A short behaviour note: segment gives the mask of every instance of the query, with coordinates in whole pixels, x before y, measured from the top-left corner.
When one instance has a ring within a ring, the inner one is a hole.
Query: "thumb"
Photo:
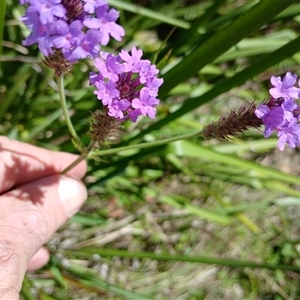
[[[29,261],[40,248],[43,244],[47,243],[55,231],[70,217],[77,212],[87,197],[86,189],[82,182],[69,176],[61,175],[52,175],[21,186],[7,193],[0,196],[0,204],[1,208],[0,213],[0,299],[17,299],[27,267]]]

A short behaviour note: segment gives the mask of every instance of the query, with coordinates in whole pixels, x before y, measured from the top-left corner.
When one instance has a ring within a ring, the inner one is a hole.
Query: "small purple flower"
[[[45,1],[36,1],[35,4],[32,0],[31,4],[32,5],[28,7],[27,11],[30,12],[35,12],[39,14],[39,16],[40,20],[43,25],[50,23],[56,20],[56,16],[58,18],[65,19],[66,17],[66,10],[64,6],[60,4],[61,0],[49,0]]]
[[[84,11],[88,13],[92,14],[94,13],[96,8],[101,7],[99,6],[107,5],[107,1],[105,0],[82,0],[85,2],[84,7]]]
[[[298,97],[300,90],[299,88],[294,87],[294,83],[295,84],[297,79],[297,75],[290,73],[292,72],[287,72],[282,81],[280,77],[271,76],[271,82],[274,87],[269,90],[269,94],[270,93],[272,97],[277,98],[283,97],[284,98],[298,98]]]
[[[292,148],[294,148],[300,144],[300,124],[296,124],[300,119],[300,108],[295,101],[299,98],[299,93],[300,89],[294,86],[297,80],[297,75],[287,72],[283,78],[272,76],[271,78],[271,82],[274,87],[269,90],[271,97],[269,101],[261,105],[259,105],[255,111],[255,115],[260,118],[265,126],[264,136],[267,138],[271,135],[273,131],[277,131],[277,136],[279,137],[278,144],[278,148],[283,151],[286,143]]]
[[[91,29],[86,32],[86,33],[81,41],[75,47],[70,50],[64,51],[63,47],[63,52],[65,56],[69,62],[75,62],[79,60],[90,56],[92,57],[96,57],[100,50],[100,46],[99,43],[101,39],[101,34],[100,32],[96,30]]]
[[[109,9],[108,3],[100,6],[95,9],[96,17],[90,16],[92,17],[86,17],[83,23],[87,28],[94,29],[98,29],[102,34],[101,45],[107,45],[111,36],[117,40],[117,41],[121,41],[122,38],[125,34],[123,27],[115,23],[119,16],[119,13],[114,9]]]
[[[102,75],[100,73],[98,74],[94,72],[90,72],[89,77],[90,83],[91,85],[95,85],[97,81],[102,82],[104,79]]]
[[[141,67],[141,82],[143,82],[146,80],[143,78],[151,77],[155,77],[158,73],[159,72],[155,65],[151,65],[148,63],[143,63]]]
[[[297,124],[298,120],[295,117],[291,122],[287,122],[278,132],[277,136],[279,137],[278,144],[278,148],[282,151],[284,150],[285,144],[286,143],[292,148],[294,148],[299,145],[300,145],[300,124]]]
[[[140,59],[141,59],[143,53],[142,50],[139,49],[139,50],[134,47],[133,47],[131,51],[131,55],[129,55],[128,51],[124,50],[121,50],[120,54],[119,52],[119,56],[123,59],[124,63],[124,71],[127,72],[131,72],[129,71],[136,72],[140,72],[141,70],[141,65],[142,63]],[[144,59],[143,63],[146,64],[151,64],[150,61],[145,61]]]
[[[50,38],[49,31],[49,25],[47,24],[43,25],[40,21],[39,16],[36,12],[27,12],[25,16],[21,18],[25,24],[32,30],[32,33],[21,43],[25,46],[29,46],[34,44],[37,43],[39,48],[42,53],[46,56],[53,53],[52,46],[53,46]]]
[[[60,20],[55,23],[52,24],[52,31],[53,35],[52,38],[52,42],[55,48],[60,49],[62,49],[64,53],[65,52],[80,44],[83,39],[84,35],[82,31],[83,26],[80,20],[76,20],[69,25],[64,21]]]
[[[103,58],[96,58],[95,61],[95,67],[99,70],[101,70],[101,75],[104,77],[116,82],[120,79],[118,75],[124,72],[124,68],[123,64],[120,64],[120,59],[118,62],[118,58],[114,55],[103,52],[99,52],[102,57]]]
[[[284,122],[284,111],[281,106],[279,106],[272,108],[272,110],[266,105],[260,105],[255,111],[255,115],[262,120],[265,126],[264,136],[266,138],[270,136],[274,130]]]
[[[151,79],[140,81],[143,83],[145,83],[149,90],[149,94],[151,97],[155,97],[157,96],[159,87],[162,85],[164,79],[155,77],[151,78],[150,76]]]
[[[288,121],[288,122],[293,121],[291,120],[295,117],[294,115],[294,111],[297,107],[297,105],[294,101],[293,99],[289,98],[285,99],[281,105],[284,111],[284,119]]]
[[[94,92],[97,97],[108,110],[108,115],[121,120],[131,119],[135,123],[139,115],[147,116],[154,119],[156,114],[155,107],[160,101],[156,98],[159,86],[163,83],[162,79],[157,78],[158,71],[153,64],[152,66],[150,61],[141,59],[143,52],[135,47],[133,47],[130,54],[126,50],[122,50],[118,56],[101,52],[101,56],[95,60],[95,65],[100,74],[90,73],[90,83],[98,89]],[[143,65],[147,65],[156,72],[142,73]],[[141,76],[144,76],[141,82]]]
[[[159,100],[155,98],[150,96],[148,88],[145,87],[140,90],[140,97],[132,100],[132,106],[135,110],[139,110],[140,114],[141,114],[146,117],[148,114],[149,118],[154,119],[156,114],[156,110],[153,106],[157,105],[159,104]],[[137,112],[133,111],[133,115],[135,116]]]
[[[101,103],[105,106],[111,106],[113,100],[117,98],[119,98],[120,93],[118,89],[116,87],[114,82],[110,80],[108,81],[100,80],[95,82],[95,87],[98,89],[93,93],[98,96],[96,97],[103,102]]]
[[[114,117],[118,119],[123,119],[124,117],[124,111],[125,111],[130,107],[130,103],[128,100],[124,99],[117,100],[119,99],[114,99],[109,107],[108,115]]]

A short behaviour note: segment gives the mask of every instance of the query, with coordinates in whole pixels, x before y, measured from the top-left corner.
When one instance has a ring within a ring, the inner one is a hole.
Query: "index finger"
[[[13,187],[30,182],[39,178],[62,172],[63,170],[78,158],[78,155],[62,152],[52,151],[7,138],[8,137],[0,136],[0,193],[6,192]],[[86,162],[84,160],[67,173],[78,178],[82,178],[86,172]]]

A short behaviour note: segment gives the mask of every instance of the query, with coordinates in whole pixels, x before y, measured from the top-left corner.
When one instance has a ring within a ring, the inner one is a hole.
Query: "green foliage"
[[[0,57],[2,54],[2,45],[3,37],[4,23],[5,17],[6,3],[5,1],[1,1],[0,4]],[[1,71],[1,59],[0,62],[0,76],[2,76]]]
[[[160,95],[157,121],[143,120],[135,124],[125,123],[122,138],[99,159],[90,160],[88,173],[85,180],[90,196],[85,206],[49,243],[54,258],[43,270],[29,274],[24,282],[22,293],[23,299],[32,299],[30,291],[34,290],[39,299],[80,299],[85,297],[111,299],[299,299],[300,292],[297,282],[299,278],[299,217],[298,206],[300,202],[297,150],[278,153],[275,137],[265,140],[259,131],[251,131],[243,138],[227,142],[205,141],[197,137],[147,149],[130,149],[133,144],[201,130],[204,125],[246,102],[261,101],[268,97],[269,77],[274,74],[281,75],[289,70],[297,73],[300,60],[300,39],[298,35],[300,23],[300,8],[296,1],[146,1],[108,1],[121,11],[120,21],[127,34],[121,43],[111,42],[104,50],[115,52],[133,44],[143,49],[145,56],[159,65],[164,82]],[[0,35],[3,30],[3,42],[0,46],[2,75],[0,85],[0,134],[51,149],[77,153],[63,118],[53,72],[44,65],[36,47],[24,48],[21,42],[28,33],[18,19],[24,11],[16,1],[0,1]],[[89,144],[89,112],[101,108],[86,78],[93,69],[92,61],[81,61],[65,78],[66,97],[73,125],[84,146]],[[123,150],[112,154],[112,149],[122,146]],[[69,259],[65,265],[62,258]],[[5,2],[7,6],[4,21]]]

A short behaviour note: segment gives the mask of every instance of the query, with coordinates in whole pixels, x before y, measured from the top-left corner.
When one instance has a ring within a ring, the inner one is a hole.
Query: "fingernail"
[[[85,186],[79,181],[73,178],[69,177],[62,177],[59,182],[58,188],[58,192],[63,203],[65,211],[67,217],[70,217],[77,213],[80,208],[86,199],[87,197],[87,191]]]

